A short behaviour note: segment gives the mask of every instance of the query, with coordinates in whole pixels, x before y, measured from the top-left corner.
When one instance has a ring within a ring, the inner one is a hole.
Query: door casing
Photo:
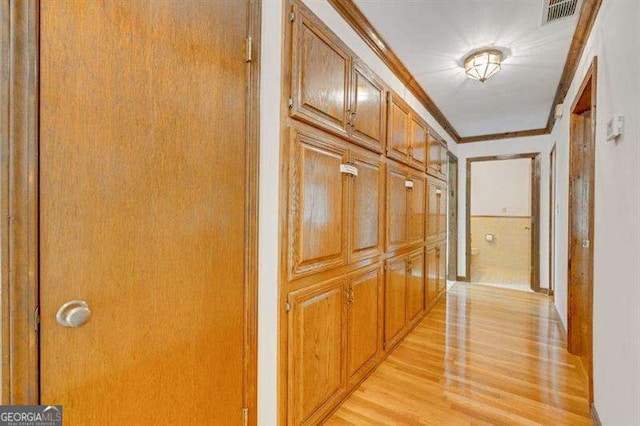
[[[2,404],[39,404],[39,276],[39,237],[38,222],[39,212],[38,157],[39,147],[38,124],[39,92],[39,1],[10,1],[0,3],[0,70],[2,77],[0,81],[0,166],[0,213],[3,218],[0,236],[0,299],[2,310],[2,345],[1,349],[3,368],[0,374]],[[247,193],[245,217],[247,266],[245,272],[246,298],[244,304],[244,315],[246,319],[244,346],[245,350],[244,396],[248,423],[257,424],[257,251],[258,221],[257,196],[258,180],[260,44],[261,0],[248,0],[248,35],[251,39],[252,59],[247,61],[247,151],[246,160],[247,170],[245,182]]]

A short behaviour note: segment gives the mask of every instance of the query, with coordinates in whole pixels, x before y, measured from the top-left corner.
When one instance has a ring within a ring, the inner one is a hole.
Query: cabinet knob
[[[88,321],[91,315],[91,311],[87,303],[82,300],[73,300],[63,304],[59,309],[56,315],[56,320],[60,326],[73,328],[80,327]]]

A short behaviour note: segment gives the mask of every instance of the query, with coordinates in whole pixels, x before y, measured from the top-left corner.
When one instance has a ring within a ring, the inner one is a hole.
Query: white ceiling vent
[[[544,0],[544,6],[542,20],[543,25],[573,16],[576,12],[578,10],[579,0]]]

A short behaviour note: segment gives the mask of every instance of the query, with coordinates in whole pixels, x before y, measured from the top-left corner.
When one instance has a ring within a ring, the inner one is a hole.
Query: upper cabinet
[[[446,193],[447,189],[445,182],[428,176],[427,187],[427,242],[430,243],[446,238]]]
[[[410,129],[409,133],[410,139],[410,150],[409,161],[410,165],[422,171],[426,170],[428,159],[428,127],[417,115],[412,114],[410,118]]]
[[[385,87],[381,80],[365,65],[354,56],[347,47],[322,24],[305,11],[294,5],[294,19],[292,23],[291,94],[289,105],[291,116],[297,118],[346,138],[355,143],[379,153],[384,153],[386,116]]]
[[[410,107],[398,96],[392,92],[388,92],[388,111],[387,144],[387,156],[404,163],[408,163],[409,147],[409,131]]]
[[[351,102],[349,124],[351,141],[377,152],[382,153],[384,149],[386,122],[385,86],[365,65],[355,58],[353,62]]]
[[[448,159],[447,149],[443,140],[431,129],[428,134],[428,156],[429,154],[427,172],[432,175],[442,179],[446,179]]]

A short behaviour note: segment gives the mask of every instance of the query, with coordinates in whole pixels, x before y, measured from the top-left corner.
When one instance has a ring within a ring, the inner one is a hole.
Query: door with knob
[[[68,0],[40,2],[39,142],[40,328],[40,402],[64,405],[65,424],[241,424],[251,391],[249,318],[253,317],[246,302],[252,297],[247,275],[249,269],[249,171],[248,67],[244,55],[250,11],[249,2],[114,1],[80,3]]]

